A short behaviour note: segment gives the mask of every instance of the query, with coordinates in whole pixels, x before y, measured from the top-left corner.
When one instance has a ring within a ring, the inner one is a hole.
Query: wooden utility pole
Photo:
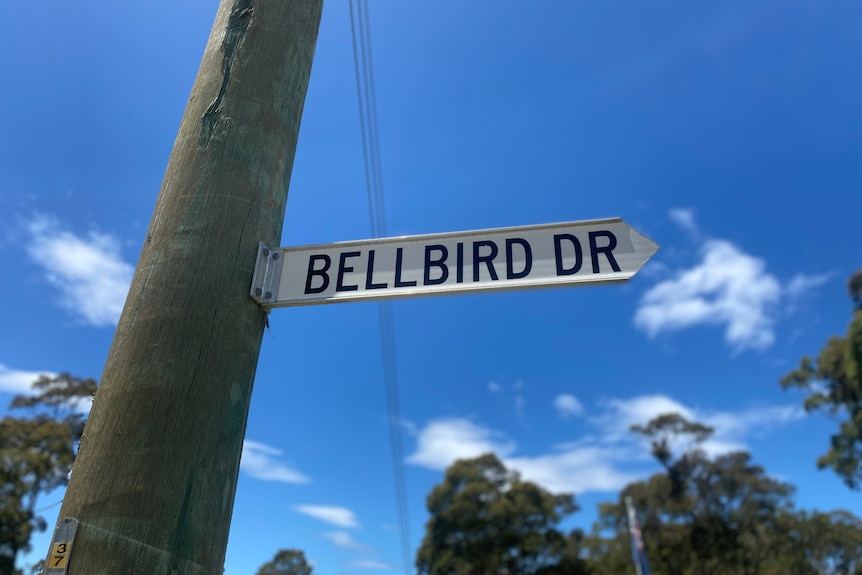
[[[119,322],[59,518],[77,520],[77,533],[63,563],[69,575],[222,575],[244,433],[266,315],[249,296],[258,242],[279,246],[289,182],[322,9],[322,0],[222,0],[179,130],[123,313]]]

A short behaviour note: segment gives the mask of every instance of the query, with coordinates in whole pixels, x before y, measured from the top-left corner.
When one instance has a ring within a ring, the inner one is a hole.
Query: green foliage
[[[556,564],[548,565],[541,568],[537,571],[538,575],[590,575],[594,572],[590,569],[588,562],[584,559],[585,541],[586,537],[583,531],[579,529],[575,529],[567,536],[564,550]]]
[[[771,547],[766,535],[773,527],[781,508],[788,506],[789,486],[767,478],[759,467],[750,465],[747,454],[735,453],[711,461],[702,455],[690,458],[690,474],[683,479],[684,491],[676,496],[666,473],[658,474],[646,481],[632,484],[624,489],[618,502],[600,506],[600,530],[611,530],[613,543],[598,541],[605,547],[614,547],[612,556],[598,559],[597,563],[610,566],[598,571],[611,573],[631,557],[623,499],[631,495],[636,506],[651,567],[655,573],[690,573],[697,565],[711,573],[748,573],[751,568],[763,562]]]
[[[799,368],[784,376],[780,381],[783,388],[801,388],[809,394],[804,401],[806,411],[826,411],[836,417],[840,417],[838,432],[831,436],[829,450],[816,461],[820,468],[831,468],[852,489],[858,489],[862,483],[862,269],[850,278],[848,289],[856,307],[845,338],[834,336],[829,339],[816,361],[803,356]]]
[[[98,388],[95,379],[83,379],[75,377],[66,372],[55,376],[42,375],[32,384],[32,388],[38,393],[34,395],[20,395],[15,397],[10,405],[10,409],[21,409],[28,410],[35,415],[43,416],[47,415],[53,420],[67,424],[73,431],[76,441],[80,439],[83,433],[84,417],[80,411],[81,404],[93,398]]]
[[[631,425],[631,430],[647,437],[651,440],[653,456],[666,468],[671,466],[674,448],[686,452],[707,439],[713,433],[714,429],[697,422],[690,422],[678,413],[661,414],[645,425]],[[687,441],[687,447],[681,444]]]
[[[820,513],[801,513],[794,510],[791,503],[792,486],[769,477],[761,467],[752,463],[748,452],[734,452],[711,458],[697,447],[710,436],[708,428],[675,414],[661,416],[633,430],[653,438],[653,455],[665,466],[665,471],[654,475],[647,480],[630,484],[620,494],[618,501],[599,505],[600,519],[582,545],[582,554],[594,575],[629,572],[631,568],[631,551],[624,502],[626,497],[633,498],[652,572],[670,575],[695,575],[706,573],[714,575],[853,574],[862,573],[862,521],[846,512]],[[676,434],[695,437],[692,446],[674,457],[664,447],[680,443]]]
[[[746,452],[734,452],[711,457],[701,448],[713,429],[677,414],[664,414],[632,430],[650,439],[653,454],[665,469],[646,480],[625,486],[616,501],[599,505],[599,518],[589,536],[577,529],[565,537],[557,528],[559,521],[576,509],[571,495],[552,495],[509,470],[492,454],[454,463],[447,471],[443,482],[432,490],[426,503],[431,514],[416,563],[420,575],[614,575],[633,572],[631,546],[624,500],[631,497],[637,513],[652,573],[660,575],[862,575],[862,520],[845,511],[799,512],[792,505],[793,486],[770,477]]]
[[[862,309],[862,268],[852,275],[848,282],[848,291],[852,301],[854,302],[856,309]]]
[[[788,518],[786,524],[790,531],[795,543],[795,552],[801,554],[814,573],[850,575],[862,573],[862,520],[845,511],[834,511],[830,513],[815,512],[809,513],[799,513]]]
[[[277,552],[272,561],[267,562],[258,570],[257,575],[312,575],[312,567],[308,565],[305,557],[303,551],[294,549],[282,549]]]
[[[484,575],[517,574],[522,575],[564,573],[559,570],[563,560],[576,562],[577,558],[566,552],[570,544],[556,526],[559,521],[577,509],[572,496],[568,494],[554,495],[530,482],[522,481],[517,473],[510,471],[491,453],[474,459],[457,461],[447,469],[444,481],[433,489],[426,502],[431,515],[426,527],[426,533],[417,555],[416,566],[421,575]],[[565,571],[574,574],[580,571]]]
[[[0,420],[0,573],[12,573],[18,551],[29,550],[29,542],[32,534],[47,527],[45,520],[37,515],[36,504],[40,495],[66,484],[76,453],[76,444],[83,434],[84,421],[82,415],[74,410],[79,400],[92,396],[96,388],[95,381],[75,378],[66,373],[55,377],[41,376],[33,386],[38,393],[33,397],[17,396],[13,400],[9,408],[30,411],[30,417],[5,417]]]

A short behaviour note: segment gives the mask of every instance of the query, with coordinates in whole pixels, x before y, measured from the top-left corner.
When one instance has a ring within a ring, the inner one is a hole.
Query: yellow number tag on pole
[[[78,524],[77,520],[72,518],[69,518],[59,521],[55,530],[48,556],[45,563],[43,571],[44,575],[65,575],[67,572],[69,556],[72,548],[72,545]]]

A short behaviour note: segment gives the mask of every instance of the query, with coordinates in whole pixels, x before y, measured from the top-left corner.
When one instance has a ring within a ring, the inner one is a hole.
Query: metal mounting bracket
[[[250,293],[251,298],[259,304],[268,312],[270,307],[274,304],[278,289],[283,260],[283,248],[270,248],[260,241],[257,255]]]

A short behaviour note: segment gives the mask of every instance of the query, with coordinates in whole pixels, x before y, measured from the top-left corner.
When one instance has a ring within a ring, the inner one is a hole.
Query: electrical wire
[[[360,123],[360,127],[369,215],[372,237],[384,237],[387,232],[377,114],[369,13],[367,3],[362,0],[356,0],[356,7],[354,11],[354,0],[350,0],[349,4],[353,55]],[[403,568],[405,573],[410,573],[411,559],[411,547],[405,475],[401,408],[393,314],[391,302],[381,300],[378,304],[378,317],[390,443]]]
[[[62,499],[50,505],[41,508],[34,511],[35,514],[41,513],[48,510],[53,508],[63,503]]]

